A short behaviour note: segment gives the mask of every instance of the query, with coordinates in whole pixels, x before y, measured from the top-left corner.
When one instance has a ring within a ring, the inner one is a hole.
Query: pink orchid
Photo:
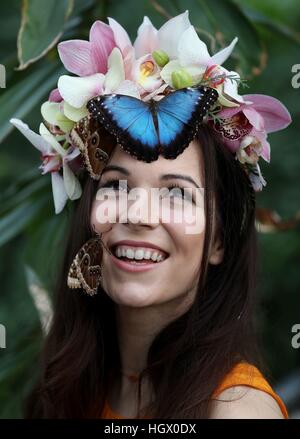
[[[115,47],[110,54],[107,61],[108,69],[107,74],[97,73],[84,77],[78,77],[66,75],[62,75],[58,81],[58,88],[61,95],[68,104],[82,112],[84,109],[88,100],[96,96],[104,94],[116,93],[125,94],[139,98],[141,97],[136,83],[125,78],[124,61],[120,49]]]
[[[224,120],[219,131],[224,133],[224,126],[236,132],[240,131],[241,136],[235,136],[234,140],[229,139],[229,137],[223,135],[223,140],[232,152],[236,152],[240,148],[252,147],[247,151],[257,152],[265,161],[270,162],[270,145],[267,139],[267,133],[278,131],[287,127],[291,122],[291,115],[285,106],[277,99],[270,96],[259,94],[251,94],[242,96],[248,101],[252,103],[242,104],[237,108],[227,108],[222,110],[218,113],[218,117]]]
[[[58,48],[59,55],[63,64],[68,71],[79,76],[89,76],[98,73],[106,73],[107,69],[107,60],[112,50],[116,45],[113,31],[110,26],[98,20],[91,26],[89,37],[89,41],[81,40],[70,40],[59,43]]]

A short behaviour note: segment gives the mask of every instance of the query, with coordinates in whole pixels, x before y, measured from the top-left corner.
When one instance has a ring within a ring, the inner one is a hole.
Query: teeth
[[[118,258],[125,257],[130,258],[128,259],[142,260],[144,259],[159,262],[164,261],[165,257],[161,252],[147,249],[139,248],[135,248],[122,246],[118,246],[115,250],[115,254]]]
[[[151,259],[154,261],[156,261],[158,257],[158,253],[157,252],[153,252],[151,256]]]

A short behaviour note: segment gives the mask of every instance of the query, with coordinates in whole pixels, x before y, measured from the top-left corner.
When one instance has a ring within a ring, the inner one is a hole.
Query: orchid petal
[[[116,44],[121,51],[123,57],[124,63],[125,74],[125,78],[131,80],[131,68],[135,58],[134,48],[131,43],[130,39],[127,33],[123,27],[115,20],[109,17],[108,18],[109,24],[113,31]]]
[[[259,164],[257,162],[256,166],[256,170],[257,174],[253,172],[250,172],[249,177],[249,178],[254,189],[257,192],[262,190],[263,186],[266,186],[266,182],[263,176],[262,175]]]
[[[164,91],[167,86],[168,88],[168,84],[165,84],[164,82],[164,84],[160,86],[160,87],[156,89],[152,92],[148,94],[144,97],[143,96],[143,101],[145,101],[145,102],[153,98],[156,98],[157,96],[158,95]],[[164,95],[161,96],[164,97]]]
[[[224,93],[238,102],[243,103],[244,103],[244,98],[238,94],[238,85],[237,81],[232,78],[226,78],[224,82]],[[224,70],[226,74],[236,77],[238,80],[240,77],[240,75],[234,71],[229,71],[223,68],[221,69]]]
[[[51,152],[51,145],[42,137],[38,134],[32,131],[29,127],[29,126],[19,119],[13,118],[9,121],[28,139],[42,154],[47,154]]]
[[[218,113],[218,117],[223,118],[230,118],[232,117],[243,110],[244,106],[244,105],[239,106],[238,104],[233,107],[235,108],[225,108],[219,111]]]
[[[226,97],[217,87],[217,89],[219,92],[218,102],[223,106],[228,107],[237,107],[238,109],[237,113],[238,112],[240,111],[240,106],[239,104],[232,101],[226,98]],[[227,111],[225,110],[221,110],[218,114],[219,117],[224,117],[222,116],[221,115],[221,111]]]
[[[72,170],[70,168],[66,161],[64,161],[63,166],[63,176],[66,193],[71,200],[74,200],[79,199],[82,193],[82,189],[79,181],[76,177]]]
[[[65,133],[70,132],[73,127],[75,122],[66,117],[63,113],[59,112],[58,112],[56,116],[56,125]],[[59,140],[59,138],[60,137],[56,136],[57,140]]]
[[[43,175],[50,172],[57,172],[59,168],[60,170],[61,164],[61,157],[58,155],[54,155],[50,158],[48,155],[47,160],[39,167],[42,171],[42,173]]]
[[[43,119],[53,125],[57,125],[56,122],[56,116],[57,114],[60,110],[60,104],[56,102],[51,102],[47,101],[43,103],[41,107],[41,112]]]
[[[97,73],[98,66],[95,60],[92,44],[87,41],[74,39],[62,42],[58,44],[58,51],[60,58],[66,69],[70,72],[75,74],[79,76],[88,76]]]
[[[81,154],[81,153],[78,147],[73,147],[71,145],[67,152],[67,154],[64,158],[64,162],[69,162],[73,160]]]
[[[81,78],[64,75],[61,76],[58,81],[58,87],[63,99],[71,105],[76,108],[80,108],[87,103],[88,100],[102,93],[102,87],[105,77],[102,73],[98,73],[93,75]]]
[[[270,152],[271,148],[270,147],[270,143],[266,140],[262,140],[262,149],[261,156],[265,161],[270,162]]]
[[[143,95],[146,93],[151,93],[160,87],[162,83],[162,81],[160,78],[150,77],[148,79],[138,85],[140,85],[140,87],[139,89],[141,94]]]
[[[123,57],[125,74],[125,79],[132,80],[132,68],[134,64],[135,60],[135,52],[133,46],[128,46],[126,50],[122,53]]]
[[[259,114],[253,106],[246,107],[246,105],[243,109],[243,112],[246,117],[250,123],[255,129],[259,131],[263,131],[265,129],[264,125],[264,121],[263,117]]]
[[[64,156],[66,155],[66,151],[60,144],[56,139],[54,135],[50,133],[50,132],[43,123],[41,123],[39,129],[40,134],[52,147],[59,155]]]
[[[113,32],[115,41],[117,46],[119,47],[122,53],[124,53],[125,49],[129,46],[131,47],[132,46],[131,41],[126,31],[117,21],[112,18],[108,17],[108,19],[109,25]]]
[[[48,101],[53,102],[61,102],[62,100],[62,98],[59,92],[58,88],[51,90],[48,100]]]
[[[187,66],[191,64],[195,64],[205,66],[209,64],[210,60],[210,56],[208,52],[206,44],[199,38],[195,30],[194,26],[189,26],[182,34],[178,44],[178,56],[181,66]]]
[[[140,98],[140,96],[139,89],[136,83],[132,81],[126,80],[125,80],[115,89],[115,93],[120,94],[122,94],[138,98],[139,100]]]
[[[169,20],[159,29],[157,34],[158,42],[159,49],[166,52],[170,58],[177,58],[178,52],[177,54],[178,44],[182,35],[191,25],[189,18],[189,13],[187,9],[185,12],[176,16]]]
[[[203,77],[203,75],[205,72],[206,68],[199,65],[190,65],[184,68],[192,76],[193,80],[193,85],[195,85],[199,83]]]
[[[291,122],[291,116],[289,112],[285,106],[277,99],[271,96],[260,94],[253,94],[249,95],[244,95],[244,99],[249,98],[250,101],[252,101],[256,111],[260,113],[264,120],[266,132],[274,132],[282,129],[288,126]]]
[[[52,172],[51,175],[53,196],[55,209],[55,213],[58,214],[62,211],[67,201],[68,197],[65,189],[64,182],[64,181],[61,175],[57,172]]]
[[[212,64],[216,64],[220,65],[222,64],[228,59],[232,52],[238,40],[238,39],[236,36],[231,43],[230,44],[230,45],[224,48],[211,57]]]
[[[260,155],[265,161],[270,162],[270,145],[268,141],[267,140],[267,135],[265,131],[261,132],[254,129],[251,131],[251,135],[254,135],[260,142],[262,146],[262,151]]]
[[[85,105],[79,108],[76,108],[70,105],[68,102],[64,101],[64,108],[63,110],[66,117],[72,121],[77,122],[81,119],[88,115],[88,111]]]
[[[137,58],[139,58],[144,55],[152,52],[158,47],[157,30],[153,25],[148,17],[144,16],[143,22],[139,27],[137,33],[137,37],[134,43],[135,54]]]
[[[90,30],[89,38],[92,45],[92,52],[94,61],[97,67],[97,72],[102,73],[107,73],[107,60],[111,52],[116,45],[114,37],[113,31],[109,25],[98,20],[93,23],[93,24]]]
[[[121,82],[125,80],[125,74],[123,60],[121,52],[116,46],[112,51],[108,59],[108,71],[105,77],[104,86],[105,90],[104,92],[105,94],[109,93],[117,88],[121,83]]]

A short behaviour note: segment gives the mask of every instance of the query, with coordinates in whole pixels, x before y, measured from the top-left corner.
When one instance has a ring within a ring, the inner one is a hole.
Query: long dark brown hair
[[[203,154],[205,181],[205,205],[206,225],[202,267],[196,297],[190,309],[163,329],[155,338],[148,353],[147,367],[143,372],[141,379],[147,375],[155,391],[155,402],[151,408],[151,417],[156,418],[209,418],[212,394],[224,377],[237,362],[245,361],[262,368],[262,364],[253,322],[255,303],[257,250],[255,223],[255,198],[249,179],[239,163],[208,126],[202,126],[197,136]],[[87,176],[82,197],[78,202],[71,222],[61,274],[56,291],[53,322],[45,341],[41,357],[38,381],[26,402],[25,418],[100,418],[109,385],[109,378],[120,370],[120,361],[115,320],[114,303],[100,287],[98,294],[91,298],[79,291],[68,289],[66,282],[69,267],[78,249],[91,237],[90,222],[91,206],[98,184]],[[208,259],[209,246],[213,238],[213,217],[217,218],[217,232],[224,249],[223,261],[218,265],[210,265]],[[141,401],[141,383],[139,383],[139,405]],[[184,277],[184,265],[182,271]]]

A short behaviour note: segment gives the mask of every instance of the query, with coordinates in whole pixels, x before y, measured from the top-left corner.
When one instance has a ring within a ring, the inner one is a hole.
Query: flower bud
[[[152,56],[155,61],[158,65],[158,66],[163,67],[169,62],[169,57],[166,52],[165,52],[161,50],[157,50],[152,52]]]
[[[172,79],[173,87],[177,89],[179,89],[191,86],[193,85],[193,79],[191,75],[184,69],[179,69],[181,70],[174,71],[172,74]]]

